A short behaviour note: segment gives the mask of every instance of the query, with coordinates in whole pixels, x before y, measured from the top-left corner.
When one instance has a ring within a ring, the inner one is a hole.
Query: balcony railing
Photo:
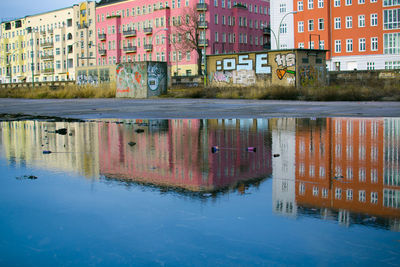
[[[206,21],[199,21],[198,23],[198,27],[201,28],[208,28],[208,22]]]
[[[209,40],[207,39],[199,39],[198,45],[200,46],[198,47],[208,46],[209,44]]]
[[[78,25],[78,29],[83,29],[88,28],[88,24],[84,22],[79,24]]]
[[[106,40],[106,34],[98,34],[98,39],[101,40]]]
[[[41,73],[46,74],[50,74],[54,73],[54,68],[49,68],[41,70]]]
[[[143,29],[144,33],[147,34],[152,34],[153,29],[151,28],[153,27],[147,27]]]
[[[53,42],[44,42],[39,45],[43,48],[52,48],[54,44]]]
[[[136,35],[136,30],[125,30],[127,31],[123,31],[123,35],[126,37],[135,37]]]
[[[205,3],[199,3],[196,5],[197,11],[206,11],[207,9],[207,4]]]
[[[271,43],[264,43],[263,45],[263,49],[266,50],[271,50]]]
[[[137,46],[127,46],[129,47],[124,47],[123,49],[125,53],[136,53],[137,51]]]
[[[98,51],[99,55],[104,56],[106,56],[107,52],[107,50],[105,49],[98,49]]]
[[[147,51],[152,51],[153,49],[153,45],[151,44],[145,44],[144,46],[144,50]]]
[[[54,60],[54,55],[43,55],[42,54],[41,59],[45,61],[50,61]]]
[[[263,28],[263,34],[266,35],[270,35],[271,34],[271,30],[268,26],[267,28]]]

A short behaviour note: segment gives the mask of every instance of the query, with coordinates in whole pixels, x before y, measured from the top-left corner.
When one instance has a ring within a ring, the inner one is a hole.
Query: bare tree
[[[176,44],[176,48],[180,51],[186,52],[195,50],[197,52],[198,58],[197,56],[198,75],[202,75],[202,70],[201,66],[202,62],[202,51],[204,47],[200,43],[200,34],[203,30],[199,28],[200,22],[200,14],[195,7],[188,7],[184,9],[181,14],[181,21],[175,21],[175,24],[172,29],[172,33],[178,36]]]

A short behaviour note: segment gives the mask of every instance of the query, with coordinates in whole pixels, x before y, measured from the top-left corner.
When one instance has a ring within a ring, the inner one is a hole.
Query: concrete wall
[[[159,95],[167,91],[167,63],[163,62],[136,62],[134,63],[121,63],[117,65],[116,72],[116,80],[117,88],[116,97],[142,98],[146,98]]]
[[[325,55],[326,51],[322,50],[295,49],[293,50],[278,50],[266,52],[255,52],[234,54],[212,55],[207,57],[207,71],[209,86],[229,87],[234,86],[256,86],[260,87],[277,86],[297,86],[295,87],[307,86],[326,85],[326,64]]]
[[[362,86],[366,85],[373,86],[380,86],[378,87],[387,86],[398,85],[400,82],[400,70],[369,70],[365,71],[339,71],[329,72],[329,85],[351,85]]]

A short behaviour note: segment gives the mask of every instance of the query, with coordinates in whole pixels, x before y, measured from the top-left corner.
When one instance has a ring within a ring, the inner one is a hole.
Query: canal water
[[[264,119],[103,120],[83,122],[29,121],[0,121],[0,266],[79,266],[96,265],[165,266],[334,265],[399,265],[400,258],[400,118],[274,118]]]

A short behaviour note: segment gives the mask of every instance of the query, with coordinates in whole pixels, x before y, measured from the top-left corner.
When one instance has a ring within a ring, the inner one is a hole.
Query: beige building
[[[74,80],[75,76],[75,68],[78,66],[86,66],[95,65],[96,49],[91,44],[95,44],[95,27],[94,23],[95,11],[95,2],[82,2],[70,7],[33,15],[29,15],[22,19],[2,23],[1,27],[2,31],[1,40],[1,59],[2,82],[20,82],[45,81]]]

